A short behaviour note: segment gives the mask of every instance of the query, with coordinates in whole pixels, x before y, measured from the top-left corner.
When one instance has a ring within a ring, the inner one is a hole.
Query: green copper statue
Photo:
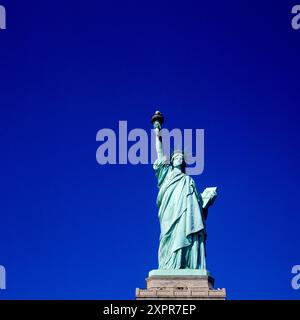
[[[159,209],[158,216],[161,230],[158,257],[159,263],[159,269],[169,270],[180,269],[197,269],[206,270],[206,251],[205,247],[206,237],[206,220],[209,206],[213,203],[216,197],[216,188],[206,188],[202,194],[198,193],[194,180],[189,176],[185,174],[185,165],[184,154],[181,152],[174,152],[171,156],[170,161],[166,161],[163,151],[163,144],[160,132],[164,118],[158,110],[152,118],[156,137],[156,143],[157,159],[154,163],[153,167],[156,172],[158,183],[159,192],[157,198],[157,205]]]

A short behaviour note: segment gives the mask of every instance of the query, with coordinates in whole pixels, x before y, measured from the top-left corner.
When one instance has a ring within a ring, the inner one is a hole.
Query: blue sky
[[[201,192],[206,186],[218,186],[218,198],[208,214],[207,265],[216,280],[216,287],[226,287],[229,299],[300,299],[300,292],[291,288],[292,266],[300,263],[299,232],[299,150],[300,32],[291,28],[291,8],[298,2],[290,1],[150,1],[84,1],[33,1],[12,2],[1,0],[7,11],[7,30],[0,30],[0,109],[1,115],[0,200],[0,264],[5,266],[7,273],[7,290],[0,292],[0,299],[134,299],[135,287],[144,288],[148,271],[157,268],[159,226],[155,202],[157,193],[155,176],[151,165],[98,165],[95,156],[99,143],[95,139],[97,131],[103,128],[117,129],[119,120],[128,120],[128,129],[138,128],[151,129],[150,118],[158,105],[165,116],[167,128],[205,129],[205,166],[203,174],[194,178]]]

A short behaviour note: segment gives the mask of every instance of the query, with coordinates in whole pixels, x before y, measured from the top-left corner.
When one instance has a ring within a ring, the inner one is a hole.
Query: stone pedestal
[[[206,270],[182,269],[176,270],[153,270],[149,272],[149,276],[146,279],[147,289],[136,289],[136,299],[139,300],[226,300],[226,293],[225,289],[214,289],[214,280]]]

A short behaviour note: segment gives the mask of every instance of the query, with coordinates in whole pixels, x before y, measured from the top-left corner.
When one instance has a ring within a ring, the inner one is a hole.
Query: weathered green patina
[[[158,186],[159,190],[157,198],[157,205],[159,209],[158,215],[161,229],[158,255],[159,265],[159,269],[165,270],[184,269],[199,269],[206,273],[206,252],[205,248],[206,236],[206,222],[208,207],[212,204],[216,197],[216,188],[206,188],[202,194],[198,193],[195,182],[192,177],[185,174],[185,165],[183,153],[177,152],[172,155],[169,163],[164,156],[162,142],[160,135],[161,124],[155,121],[154,126],[156,134],[156,148],[158,157],[153,166],[158,180]]]

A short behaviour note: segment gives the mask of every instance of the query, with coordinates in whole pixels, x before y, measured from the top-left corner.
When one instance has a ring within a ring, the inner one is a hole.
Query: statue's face
[[[181,166],[183,164],[184,160],[183,154],[178,153],[177,155],[176,153],[172,160],[172,163],[174,167],[179,166]]]

